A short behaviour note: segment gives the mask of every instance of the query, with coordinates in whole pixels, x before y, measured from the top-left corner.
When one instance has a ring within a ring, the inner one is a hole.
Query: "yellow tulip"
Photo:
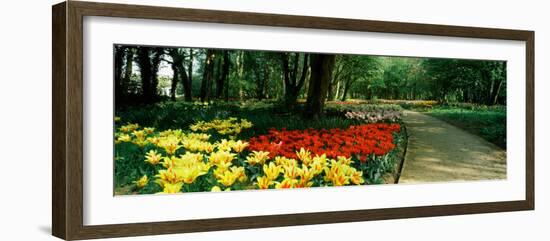
[[[300,172],[300,168],[296,166],[283,166],[284,171],[284,175],[286,179],[296,179],[298,176]]]
[[[248,142],[244,142],[240,140],[239,140],[235,142],[234,143],[232,146],[233,150],[238,153],[242,152],[248,145],[249,147],[249,143]]]
[[[118,136],[118,137],[117,141],[120,142],[130,142],[131,140],[131,139],[130,135],[126,134],[125,134]]]
[[[249,121],[245,119],[241,119],[240,127],[241,126],[243,128],[247,129],[252,127],[253,126],[252,122]]]
[[[234,184],[238,177],[238,175],[237,175],[231,171],[227,170],[225,171],[224,171],[222,175],[218,178],[218,182],[222,184],[226,187],[228,187]]]
[[[349,179],[346,173],[349,167],[333,160],[330,167],[331,168],[325,167],[325,172],[326,174],[324,179],[327,181],[331,181],[332,182],[334,186],[341,186],[349,184]]]
[[[298,180],[294,179],[285,179],[281,182],[275,182],[275,188],[277,189],[294,188],[295,186],[298,182]]]
[[[311,152],[310,152],[302,147],[299,152],[298,150],[296,153],[296,154],[299,160],[301,160],[304,164],[308,165],[311,161]]]
[[[180,192],[183,185],[183,183],[179,182],[177,183],[173,183],[175,184],[168,183],[164,185],[163,191],[162,193],[172,194],[173,193],[178,193]]]
[[[155,128],[149,127],[147,127],[143,129],[144,132],[148,134],[152,134],[154,132]]]
[[[177,174],[180,180],[187,184],[189,184],[193,183],[196,179],[198,177],[203,175],[207,173],[207,172],[202,170],[202,168],[178,168],[174,170]]]
[[[223,135],[227,135],[234,136],[240,133],[243,129],[252,128],[252,123],[244,119],[237,123],[238,118],[231,117],[223,120],[215,119],[209,122],[199,121],[190,126],[191,131],[197,131],[206,132],[212,129],[216,130],[219,134]]]
[[[187,133],[187,138],[201,141],[207,141],[210,137],[210,135],[209,134],[201,133],[189,133],[188,135]]]
[[[121,132],[128,133],[138,129],[139,127],[139,125],[137,124],[128,124],[124,126],[121,126],[119,129]]]
[[[263,167],[264,174],[266,175],[266,178],[272,181],[277,179],[279,175],[282,171],[282,167],[277,165],[272,162],[268,164],[264,164]]]
[[[327,160],[326,154],[322,154],[321,156],[317,155],[316,156],[312,158],[312,162],[317,162],[323,165],[326,165],[328,158]]]
[[[145,138],[145,132],[142,130],[138,130],[140,131],[135,130],[134,132],[133,130],[133,134],[137,139],[142,140]]]
[[[274,162],[278,165],[285,165],[289,160],[289,158],[282,156],[277,156],[274,158]]]
[[[262,164],[262,165],[268,160],[269,156],[269,152],[259,151],[253,151],[251,155],[248,156],[246,161],[250,164],[253,165],[258,164]]]
[[[232,148],[230,147],[232,146],[231,142],[226,139],[222,139],[221,142],[217,143],[217,147],[219,151],[224,151],[228,152],[231,151]]]
[[[150,143],[156,146],[158,146],[158,144],[160,140],[158,137],[149,137],[148,136],[147,141]]]
[[[145,146],[148,142],[144,139],[136,139],[131,143],[133,143],[141,147]]]
[[[221,192],[222,190],[219,186],[213,186],[211,190],[211,192]],[[232,190],[229,188],[226,188],[226,189],[222,191],[228,191]]]
[[[341,173],[336,173],[332,178],[331,180],[334,186],[342,186],[348,184],[349,184],[349,180],[347,176],[340,172]]]
[[[269,186],[273,183],[271,179],[267,177],[257,177],[257,181],[256,184],[259,189],[269,189]]]
[[[234,159],[236,155],[232,153],[225,151],[220,151],[212,153],[209,156],[209,162],[216,165],[230,163]]]
[[[159,141],[158,146],[164,148],[167,154],[172,155],[182,146],[179,145],[179,139],[176,138],[178,137],[173,136],[169,136],[171,137],[164,138]]]
[[[156,152],[158,151],[155,150],[151,150],[146,154],[146,158],[145,162],[147,162],[153,165],[155,165],[159,163],[162,157],[162,155]]]
[[[308,169],[308,168],[304,166],[299,171],[300,181],[300,185],[303,187],[309,187],[313,185],[313,183],[309,181],[316,175],[316,173],[315,169],[311,168]]]
[[[325,166],[325,165],[318,161],[314,161],[310,166],[310,169],[314,170],[315,174],[315,175],[319,174],[324,170]]]
[[[233,172],[235,176],[236,175],[238,180],[242,182],[248,180],[246,175],[245,172],[244,167],[239,167],[233,166],[231,167],[230,168],[231,172]]]
[[[182,166],[188,167],[203,163],[204,155],[200,153],[195,153],[187,152],[183,155],[180,155],[180,158],[178,158],[182,161],[178,165],[184,167]]]
[[[363,178],[363,173],[358,171],[353,171],[349,177],[350,182],[356,185],[360,185],[364,183],[366,181]]]
[[[337,158],[338,162],[344,165],[349,165],[353,163],[353,161],[350,156],[349,158],[344,156],[338,156]]]
[[[132,182],[139,188],[141,188],[147,185],[148,183],[148,179],[147,175],[142,176],[139,180]]]
[[[170,168],[176,166],[176,163],[180,161],[179,160],[176,156],[172,156],[168,157],[163,157],[162,165],[166,168]]]
[[[164,185],[169,184],[173,184],[179,182],[181,182],[180,179],[176,173],[173,168],[169,168],[164,170],[159,170],[156,176],[155,174],[156,179],[157,177],[156,181],[160,186],[164,187]]]

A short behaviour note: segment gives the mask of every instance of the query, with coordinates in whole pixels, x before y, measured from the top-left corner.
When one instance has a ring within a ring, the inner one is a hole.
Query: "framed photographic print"
[[[72,1],[53,5],[53,150],[52,211],[53,235],[68,240],[375,220],[527,210],[534,210],[534,32],[530,31],[238,12]]]

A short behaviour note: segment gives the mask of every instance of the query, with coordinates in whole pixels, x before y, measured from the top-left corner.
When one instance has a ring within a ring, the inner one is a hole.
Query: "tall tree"
[[[254,80],[250,88],[254,88],[254,97],[260,100],[267,98],[267,87],[269,80],[271,72],[269,68],[272,57],[272,53],[260,52],[249,52],[244,55],[244,65],[246,65],[246,73],[249,79]],[[278,54],[277,57],[278,60]]]
[[[122,90],[122,81],[123,75],[122,77],[123,70],[122,72],[124,58],[125,48],[125,47],[118,45],[116,45],[114,49],[114,64],[115,68],[114,70],[115,92],[115,99],[120,99],[122,95],[123,91]]]
[[[335,58],[335,64],[333,72],[333,76],[329,84],[327,98],[327,100],[334,100],[338,98],[340,86],[340,81],[344,72],[345,68],[345,64],[342,60],[342,55],[337,55]]]
[[[219,61],[220,61],[220,65],[219,74],[217,77],[216,90],[215,97],[219,99],[222,97],[223,90],[225,85],[229,85],[226,83],[228,79],[229,72],[230,66],[231,65],[229,55],[229,51],[225,50],[222,50],[221,54],[222,56]]]
[[[345,101],[350,91],[358,81],[364,81],[368,82],[371,78],[380,72],[379,61],[378,57],[364,56],[342,56],[342,61],[344,66],[344,70],[341,74],[343,92],[341,97],[341,101]]]
[[[177,84],[181,78],[183,82],[187,82],[184,78],[188,78],[187,77],[185,73],[186,71],[184,67],[184,62],[185,56],[184,49],[176,48],[170,48],[166,50],[170,56],[172,60],[171,63],[171,67],[173,71],[173,73],[170,92],[170,96],[171,100],[175,101],[176,99],[176,94]],[[184,76],[181,76],[181,75],[183,71]]]
[[[487,104],[492,105],[497,104],[498,98],[503,85],[506,81],[506,62],[502,61],[491,61],[489,62],[484,62],[483,70],[485,78],[489,79],[489,92],[487,102]]]
[[[192,102],[192,91],[193,73],[194,55],[195,51],[191,48],[189,48],[189,57],[188,61],[187,74],[183,73],[181,73],[181,78],[183,83],[184,91],[184,100],[188,102]]]
[[[305,53],[280,53],[280,55],[282,66],[284,85],[284,105],[288,108],[293,108],[297,100],[299,94],[305,82],[308,71],[308,66],[309,54]],[[301,63],[301,71],[298,70]],[[302,61],[300,61],[300,56],[302,56]]]
[[[203,75],[201,84],[200,99],[201,101],[206,102],[204,101],[209,101],[211,97],[213,76],[214,74],[214,62],[216,54],[215,55],[215,50],[209,49],[206,51],[206,55],[203,70]]]
[[[157,77],[161,59],[164,49],[156,47],[155,48],[149,47],[140,46],[137,51],[138,59],[137,63],[140,69],[141,80],[142,82],[142,91],[143,101],[146,103],[151,103],[156,100],[157,94],[158,79]]]
[[[134,58],[135,48],[127,45],[126,49],[125,62],[125,66],[124,75],[122,81],[122,86],[124,90],[127,90],[127,88],[130,82],[131,82],[131,78],[133,73],[133,64]]]
[[[311,59],[311,77],[309,83],[309,88],[306,105],[306,109],[305,116],[312,119],[319,119],[323,112],[324,105],[327,95],[329,85],[332,78],[332,74],[334,67],[335,59],[335,55],[329,54],[312,54]]]

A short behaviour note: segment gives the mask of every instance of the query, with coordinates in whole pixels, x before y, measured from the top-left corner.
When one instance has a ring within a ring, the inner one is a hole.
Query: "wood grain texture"
[[[65,137],[66,131],[66,100],[65,102],[66,87],[65,83],[66,77],[66,23],[65,19],[66,3],[60,3],[52,7],[52,199],[52,234],[61,238],[66,238],[66,200],[67,196],[66,187],[66,141]]]
[[[534,209],[534,33],[530,31],[424,24],[345,19],[236,12],[191,9],[70,1],[53,6],[52,15],[53,36],[52,47],[53,123],[52,144],[52,231],[55,236],[68,240],[191,232],[301,225],[406,218],[511,211],[530,210]],[[513,40],[526,41],[526,51],[527,122],[526,131],[526,196],[525,200],[467,204],[361,210],[229,218],[145,223],[87,226],[83,226],[83,51],[83,16],[99,16],[218,23],[356,31],[475,38]]]
[[[535,82],[534,78],[535,68],[535,32],[529,32],[527,38],[525,39],[526,43],[526,171],[526,201],[532,210],[535,208],[535,163],[534,158],[535,152]]]

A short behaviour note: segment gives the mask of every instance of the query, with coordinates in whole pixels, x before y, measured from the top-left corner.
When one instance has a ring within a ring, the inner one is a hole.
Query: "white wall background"
[[[427,0],[391,0],[379,1],[325,0],[173,0],[128,0],[129,3],[148,3],[196,8],[293,14],[398,21],[536,30],[536,151],[536,211],[397,220],[261,229],[157,236],[154,240],[305,240],[332,240],[337,239],[380,240],[548,240],[548,223],[550,219],[550,176],[546,173],[550,168],[550,155],[546,152],[549,114],[545,104],[550,101],[550,96],[544,92],[549,89],[550,69],[545,67],[550,65],[550,29],[547,23],[550,19],[545,1],[527,0],[520,1],[474,0],[449,1]],[[57,240],[50,235],[51,205],[51,12],[50,6],[59,1],[30,0],[6,1],[0,9],[1,26],[0,51],[0,160],[0,240]],[[151,240],[152,237],[123,238],[123,240]]]

